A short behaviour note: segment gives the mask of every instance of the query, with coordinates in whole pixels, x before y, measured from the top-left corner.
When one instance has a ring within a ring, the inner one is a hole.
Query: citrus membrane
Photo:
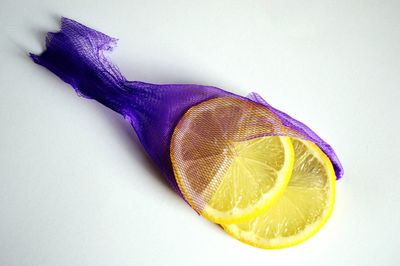
[[[234,97],[222,97],[205,101],[190,108],[183,116],[175,128],[171,141],[170,152],[175,177],[183,195],[193,209],[209,220],[218,223],[233,223],[253,218],[271,205],[278,196],[282,194],[289,181],[293,165],[294,155],[293,148],[289,137],[279,135],[284,135],[282,123],[270,110],[254,102]]]
[[[252,220],[235,224],[221,224],[224,229],[231,235],[241,241],[254,246],[267,249],[282,248],[292,246],[302,242],[309,238],[314,234],[325,224],[332,212],[335,199],[335,187],[336,179],[332,165],[328,157],[321,151],[317,145],[309,141],[292,138],[295,155],[294,164],[292,176],[287,187],[284,192],[271,207]]]

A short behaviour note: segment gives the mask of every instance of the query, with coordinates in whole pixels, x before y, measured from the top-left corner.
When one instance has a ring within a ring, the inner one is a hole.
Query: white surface
[[[400,1],[281,1],[132,1],[55,1],[1,0],[0,8],[0,265],[14,266],[25,265],[348,265],[399,265],[400,187],[399,153],[400,77]],[[72,18],[120,39],[119,45],[112,57],[128,78],[157,83],[194,83],[214,85],[243,95],[257,90],[273,105],[285,111],[311,126],[336,149],[345,167],[345,177],[338,183],[336,208],[330,221],[315,237],[296,247],[274,251],[256,249],[230,238],[216,226],[200,218],[177,196],[171,191],[147,158],[129,126],[117,115],[93,101],[77,97],[72,89],[46,70],[32,63],[26,55],[27,51],[42,52],[44,32],[57,30],[59,15]]]

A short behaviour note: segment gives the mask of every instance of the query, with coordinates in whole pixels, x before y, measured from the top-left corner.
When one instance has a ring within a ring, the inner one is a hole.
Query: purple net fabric
[[[61,18],[61,31],[56,33],[48,33],[46,40],[46,50],[40,55],[29,54],[36,64],[44,66],[73,87],[80,96],[93,99],[119,113],[130,122],[143,146],[151,158],[161,170],[164,176],[178,194],[182,196],[174,177],[170,156],[170,141],[175,126],[186,111],[191,107],[203,101],[214,98],[230,96],[253,101],[263,105],[275,113],[285,125],[300,132],[304,138],[315,142],[330,157],[335,169],[338,180],[343,174],[343,169],[338,158],[330,146],[305,125],[267,104],[259,95],[254,93],[248,98],[236,95],[215,87],[189,84],[170,84],[162,85],[126,80],[120,72],[104,55],[104,51],[111,51],[116,44],[117,40],[72,20],[65,18]]]
[[[293,129],[298,133],[299,133],[302,138],[309,140],[317,144],[322,151],[327,154],[331,161],[333,165],[337,179],[339,179],[343,176],[344,172],[343,167],[340,162],[338,157],[332,147],[322,139],[313,131],[309,127],[285,113],[273,107],[269,104],[256,92],[251,92],[247,97],[252,100],[263,105],[269,109],[282,121],[283,125],[289,128]],[[296,137],[300,137],[296,133]]]

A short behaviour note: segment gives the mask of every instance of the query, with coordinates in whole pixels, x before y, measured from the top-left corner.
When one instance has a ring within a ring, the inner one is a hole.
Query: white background
[[[134,0],[118,1],[79,0],[59,1],[0,0],[0,266],[29,265],[344,265],[399,265],[400,223],[399,117],[400,113],[400,1],[379,0],[297,1],[280,0],[270,1],[138,1]],[[309,125],[335,148],[345,167],[345,176],[337,185],[337,202],[333,215],[325,227],[313,239],[293,248],[271,251],[254,248],[229,237],[216,226],[199,217],[171,190],[145,154],[129,125],[116,114],[93,101],[77,97],[73,90],[48,71],[32,63],[25,54],[29,51],[40,53],[43,48],[44,32],[57,30],[60,15],[74,19],[120,39],[119,46],[111,57],[129,79],[160,83],[193,83],[213,85],[244,95],[252,91],[260,92],[270,103]]]

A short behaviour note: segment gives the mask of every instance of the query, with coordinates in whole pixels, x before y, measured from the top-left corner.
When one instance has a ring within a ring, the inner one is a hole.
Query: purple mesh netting
[[[104,55],[104,51],[111,51],[116,44],[116,39],[110,37],[67,18],[61,18],[61,31],[56,33],[48,33],[46,40],[46,50],[40,55],[30,54],[33,60],[51,71],[73,87],[79,95],[95,100],[119,113],[131,123],[140,141],[149,155],[159,168],[172,187],[182,196],[175,180],[169,153],[171,136],[175,126],[184,113],[191,107],[201,102],[213,98],[227,96],[250,100],[215,87],[186,84],[174,84],[160,85],[126,80],[119,71]],[[304,137],[318,144],[331,160],[335,168],[337,179],[343,175],[343,169],[336,155],[331,147],[306,126],[285,114],[271,107],[258,94],[252,94],[249,99],[267,107],[279,117],[285,125],[300,132]]]
[[[333,165],[337,179],[339,179],[343,176],[344,172],[343,168],[340,161],[332,147],[318,136],[318,135],[307,126],[299,121],[293,118],[287,114],[273,107],[269,104],[256,92],[253,92],[248,95],[248,98],[254,101],[263,105],[272,111],[275,115],[279,117],[279,118],[286,127],[293,129],[301,135],[296,135],[296,137],[301,137],[305,139],[309,140],[317,144],[324,153],[328,155]]]

